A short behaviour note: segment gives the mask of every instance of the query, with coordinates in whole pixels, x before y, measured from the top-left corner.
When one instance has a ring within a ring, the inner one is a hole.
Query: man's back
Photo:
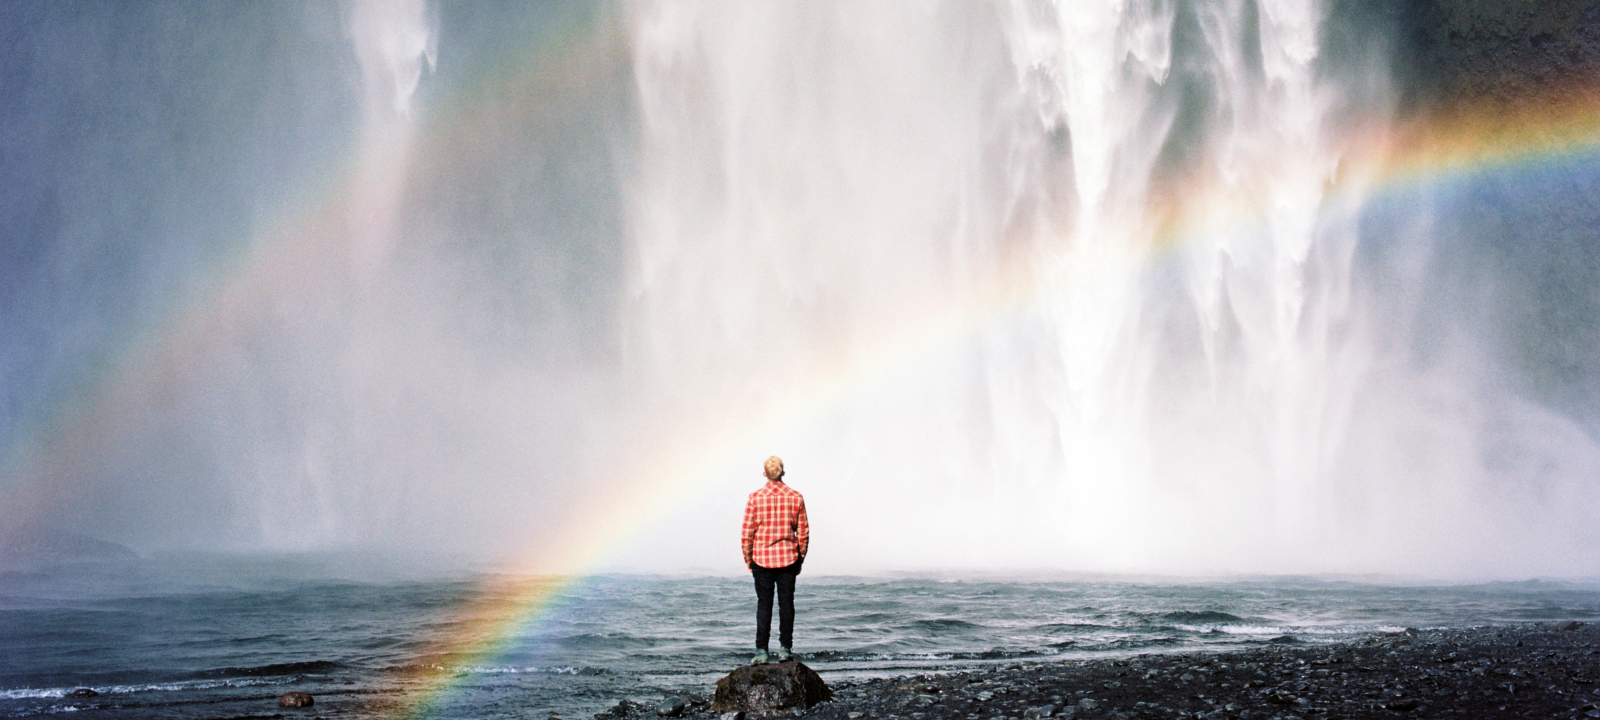
[[[771,480],[749,496],[742,531],[746,560],[766,568],[779,568],[788,566],[806,553],[809,536],[809,529],[803,496],[780,480]]]

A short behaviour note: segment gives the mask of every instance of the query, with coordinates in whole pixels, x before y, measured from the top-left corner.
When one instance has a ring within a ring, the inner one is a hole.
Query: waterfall
[[[418,132],[413,100],[425,72],[432,72],[437,62],[437,22],[424,0],[357,0],[347,6],[341,20],[359,71],[359,114],[348,187],[338,203],[338,220],[299,239],[328,258],[317,285],[299,296],[282,299],[285,321],[269,330],[269,345],[291,349],[287,361],[247,363],[252,382],[293,387],[302,400],[250,397],[240,415],[266,415],[243,453],[251,466],[232,471],[232,481],[247,488],[256,543],[275,550],[310,550],[350,544],[353,539],[368,537],[405,513],[406,466],[396,455],[397,431],[392,410],[402,404],[409,381],[396,372],[395,358],[419,342],[438,342],[438,338],[417,338],[395,318],[397,285],[410,282],[410,273],[392,266],[393,247],[403,238],[405,191],[415,172],[412,159]]]
[[[358,268],[370,275],[386,254],[386,245],[392,242],[400,197],[406,178],[407,158],[416,128],[412,120],[412,100],[425,68],[431,71],[436,66],[437,42],[426,3],[421,0],[390,2],[358,0],[350,6],[349,33],[361,71],[363,122],[361,146],[350,219]]]
[[[1421,550],[1474,536],[1473,524],[1498,513],[1474,487],[1487,472],[1473,460],[1498,432],[1437,406],[1431,391],[1490,392],[1451,371],[1404,368],[1405,330],[1384,321],[1391,298],[1363,290],[1357,248],[1415,232],[1415,226],[1361,224],[1376,164],[1356,138],[1392,117],[1394,96],[1380,48],[1324,47],[1326,7],[1315,0],[1095,0],[1018,2],[945,6],[876,2],[832,6],[643,2],[631,24],[643,129],[630,230],[630,368],[635,386],[651,389],[648,412],[686,425],[776,428],[762,437],[820,497],[813,501],[874,552],[913,565],[1211,570],[1418,569],[1458,550]],[[1577,462],[1594,463],[1592,441]]]
[[[764,458],[778,454],[812,509],[816,572],[978,569],[1193,572],[1409,572],[1454,577],[1593,573],[1600,509],[1600,320],[1592,228],[1600,224],[1586,134],[1571,142],[1575,96],[1504,123],[1432,114],[1429,54],[1414,8],[1312,0],[995,0],[991,2],[646,0],[498,5],[355,0],[261,4],[218,13],[186,5],[31,6],[2,65],[17,89],[7,115],[6,281],[0,294],[0,507],[0,532],[79,531],[148,552],[165,550],[463,552],[543,570],[738,568],[730,537]]]

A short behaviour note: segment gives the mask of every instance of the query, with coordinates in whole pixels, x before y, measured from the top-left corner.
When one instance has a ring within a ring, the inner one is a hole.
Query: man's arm
[[[809,524],[806,510],[803,498],[800,502],[797,517],[796,531],[797,541],[797,550],[800,557],[803,558],[807,555],[809,543]]]
[[[747,503],[741,530],[741,548],[744,561],[748,568],[753,562],[753,552],[754,540],[757,527],[757,515],[755,511],[754,500],[750,499]]]

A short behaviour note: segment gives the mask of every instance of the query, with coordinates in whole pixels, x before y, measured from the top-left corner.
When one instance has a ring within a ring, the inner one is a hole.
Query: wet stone
[[[295,691],[291,691],[283,694],[278,700],[278,706],[283,707],[295,708],[304,707],[310,707],[314,705],[314,698],[307,693]]]
[[[664,717],[681,717],[684,713],[688,706],[688,702],[685,698],[673,696],[665,699],[656,707],[656,715]]]
[[[1384,705],[1385,709],[1397,711],[1409,711],[1417,709],[1420,705],[1420,701],[1414,698],[1405,698],[1388,703]]]

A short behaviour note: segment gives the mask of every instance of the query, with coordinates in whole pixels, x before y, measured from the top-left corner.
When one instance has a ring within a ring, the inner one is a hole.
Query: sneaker
[[[757,665],[766,664],[768,661],[768,653],[764,650],[760,650],[755,654],[750,663],[752,665]]]
[[[777,658],[778,662],[782,662],[789,661],[792,656],[791,650],[786,647],[781,647],[777,652]]]

